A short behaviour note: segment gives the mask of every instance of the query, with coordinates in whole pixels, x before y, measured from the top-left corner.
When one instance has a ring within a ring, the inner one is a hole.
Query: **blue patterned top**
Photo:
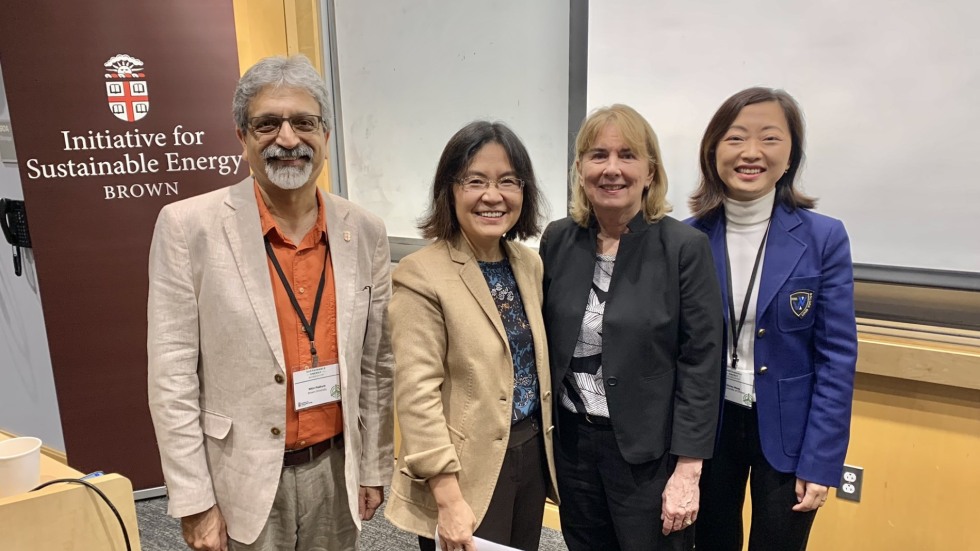
[[[513,361],[514,378],[512,425],[530,416],[539,409],[539,384],[536,368],[535,351],[533,338],[516,280],[508,259],[495,262],[478,262],[496,304],[507,335]]]

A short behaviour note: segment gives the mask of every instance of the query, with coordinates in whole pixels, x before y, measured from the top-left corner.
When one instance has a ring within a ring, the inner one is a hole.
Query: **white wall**
[[[588,107],[618,102],[630,104],[647,117],[660,137],[670,184],[669,197],[679,218],[687,215],[686,199],[698,182],[698,143],[711,115],[730,94],[754,85],[783,88],[796,97],[806,114],[808,129],[807,164],[803,173],[804,189],[820,198],[818,210],[844,220],[851,237],[855,263],[980,272],[980,218],[975,213],[980,200],[980,186],[976,185],[976,153],[980,148],[980,105],[976,100],[980,85],[980,5],[973,1],[919,2],[890,0],[797,2],[703,0],[699,1],[604,0],[590,3],[589,22]]]
[[[568,0],[485,0],[477,2],[364,0],[356,2],[336,2],[337,68],[342,111],[348,195],[353,200],[384,218],[391,237],[418,237],[415,222],[428,205],[432,180],[442,148],[455,132],[474,119],[501,120],[510,126],[525,143],[550,206],[551,220],[566,214],[569,9]]]
[[[0,429],[19,435],[31,435],[42,439],[45,446],[61,451],[65,449],[45,329],[32,253],[28,249],[23,256],[23,276],[14,276],[11,248],[0,236]],[[17,168],[14,164],[0,163],[0,198],[23,199],[23,192]],[[9,120],[7,105],[0,76],[0,119]]]

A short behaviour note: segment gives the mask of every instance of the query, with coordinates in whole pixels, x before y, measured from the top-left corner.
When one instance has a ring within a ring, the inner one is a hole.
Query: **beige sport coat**
[[[200,512],[217,503],[226,521],[229,537],[244,543],[254,542],[269,516],[282,467],[285,435],[286,388],[275,376],[286,373],[272,285],[251,176],[241,183],[168,205],[161,210],[154,232],[149,259],[148,338],[148,398],[169,496],[169,513],[176,518]],[[345,445],[345,483],[352,517],[360,527],[357,503],[358,486],[386,486],[391,478],[393,446],[392,405],[392,360],[385,319],[390,292],[390,257],[384,222],[342,198],[321,192],[336,283],[337,326]]]
[[[426,480],[440,473],[457,473],[462,494],[480,523],[485,515],[500,471],[509,439],[514,383],[514,367],[505,329],[481,269],[465,241],[454,244],[442,240],[402,259],[393,274],[393,296],[388,309],[396,364],[396,405],[402,445],[386,511],[387,518],[399,528],[433,538],[437,519],[437,506]],[[552,440],[552,398],[546,336],[542,316],[542,265],[538,255],[523,245],[507,241],[505,245],[532,331],[541,395],[541,410],[552,499],[557,501]]]

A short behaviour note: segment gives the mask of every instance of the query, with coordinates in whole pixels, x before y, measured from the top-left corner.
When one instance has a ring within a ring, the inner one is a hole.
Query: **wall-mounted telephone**
[[[13,259],[15,275],[20,276],[22,272],[21,248],[30,248],[31,244],[24,201],[9,199],[0,199],[0,229],[6,239],[13,247]]]

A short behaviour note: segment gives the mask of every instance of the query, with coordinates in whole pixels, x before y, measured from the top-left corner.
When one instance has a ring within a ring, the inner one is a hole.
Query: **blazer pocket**
[[[447,424],[448,425],[446,425],[448,429],[457,439],[461,441],[466,439],[465,435],[462,432]]]
[[[412,478],[403,471],[399,471],[400,477],[395,478],[392,483],[391,491],[405,501],[427,510],[434,511],[438,510],[437,504],[426,481]]]
[[[803,443],[813,390],[814,374],[810,373],[805,375],[786,379],[779,379],[778,384],[778,394],[780,418],[780,434],[783,451],[789,457],[799,457]]]
[[[207,436],[220,440],[224,439],[230,431],[232,424],[232,419],[227,416],[207,410],[202,410],[202,414],[201,418],[203,433]]]
[[[450,439],[456,450],[457,456],[461,456],[463,444],[466,440],[466,436],[460,431],[456,429],[447,423],[447,427],[450,433]],[[462,460],[460,457],[460,461],[462,464]]]
[[[659,384],[663,384],[668,385],[672,388],[674,384],[673,378],[667,378],[675,373],[674,369],[668,369],[663,371],[649,375],[645,375],[641,378],[645,382],[661,381]]]
[[[790,277],[783,286],[777,295],[777,321],[779,329],[784,332],[791,332],[804,330],[812,327],[815,319],[815,304],[818,299],[820,276]]]

